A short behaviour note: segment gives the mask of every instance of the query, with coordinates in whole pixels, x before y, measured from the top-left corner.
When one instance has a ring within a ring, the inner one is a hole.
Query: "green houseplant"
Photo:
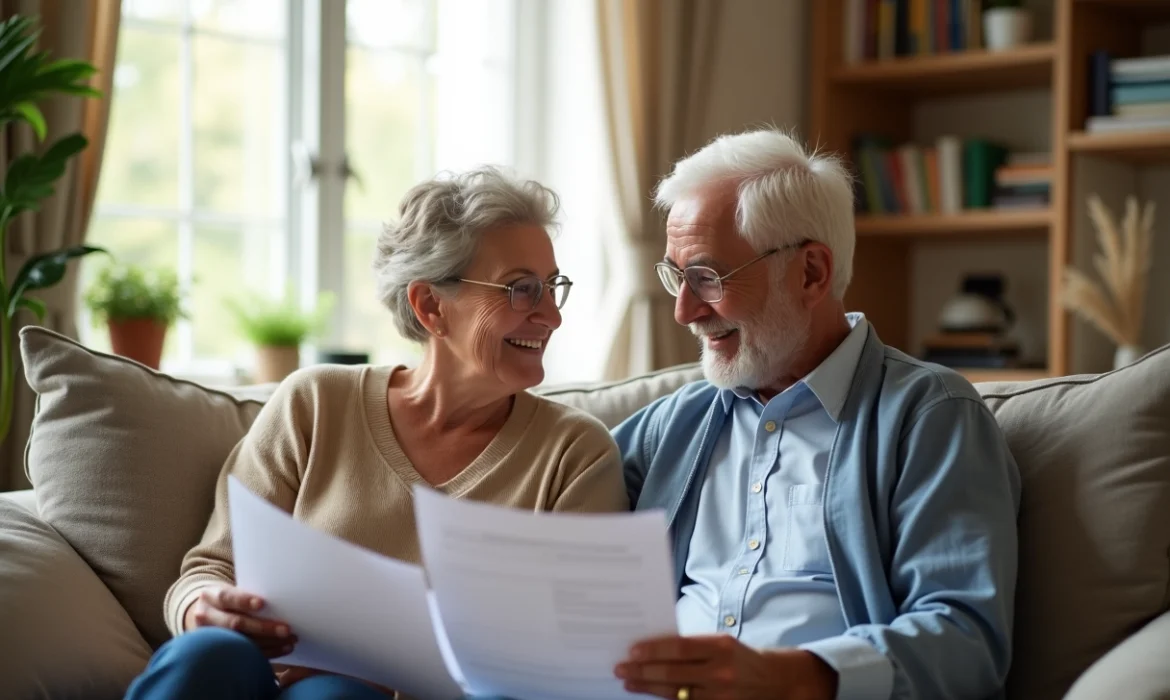
[[[234,299],[225,300],[225,305],[234,318],[241,333],[256,349],[256,370],[254,380],[258,382],[280,382],[300,366],[300,347],[305,341],[321,332],[333,305],[334,297],[328,293],[319,294],[315,308],[304,310],[290,291],[282,300],[256,296],[244,302]]]
[[[176,274],[170,269],[153,269],[135,265],[121,264],[104,267],[87,290],[84,300],[96,323],[105,323],[109,331],[112,349],[115,353],[135,360],[155,369],[159,368],[167,330],[176,321],[185,315],[181,307],[181,292]]]
[[[7,275],[8,233],[13,220],[24,213],[38,210],[40,202],[54,193],[54,185],[64,174],[68,160],[83,150],[89,143],[79,132],[61,137],[38,153],[25,153],[8,162],[0,193],[0,358],[0,441],[7,437],[11,424],[17,378],[13,334],[17,314],[22,310],[30,311],[43,323],[46,312],[45,304],[30,293],[52,287],[64,279],[69,261],[102,250],[93,246],[77,246],[44,253],[30,258],[10,281]],[[32,130],[38,144],[44,143],[48,125],[37,103],[54,96],[100,97],[100,93],[86,83],[97,69],[87,62],[74,60],[51,60],[47,52],[33,50],[40,33],[33,19],[15,15],[0,22],[0,123],[6,132],[22,123]]]

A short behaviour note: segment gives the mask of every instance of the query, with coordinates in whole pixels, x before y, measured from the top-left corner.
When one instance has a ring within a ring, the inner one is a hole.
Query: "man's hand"
[[[809,652],[793,649],[757,651],[726,635],[711,636],[669,637],[642,642],[631,649],[630,658],[615,669],[616,677],[624,679],[626,690],[676,700],[680,697],[680,688],[686,688],[688,700],[834,700],[837,683],[836,672],[818,657]]]

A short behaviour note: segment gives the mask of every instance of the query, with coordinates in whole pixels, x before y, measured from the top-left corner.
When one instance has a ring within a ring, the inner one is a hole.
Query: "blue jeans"
[[[306,678],[283,690],[278,685],[270,662],[253,642],[241,634],[221,628],[199,628],[170,640],[156,651],[146,669],[131,685],[125,696],[126,700],[204,700],[386,700],[386,695],[363,683],[347,677],[323,675]]]

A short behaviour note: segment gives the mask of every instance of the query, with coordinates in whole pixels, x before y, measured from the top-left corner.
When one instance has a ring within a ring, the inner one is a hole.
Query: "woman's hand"
[[[198,597],[188,608],[184,616],[184,629],[189,630],[201,627],[220,627],[236,631],[252,639],[269,659],[286,655],[292,651],[297,641],[286,623],[279,621],[259,618],[253,615],[264,607],[264,600],[230,585],[217,585],[203,588]]]

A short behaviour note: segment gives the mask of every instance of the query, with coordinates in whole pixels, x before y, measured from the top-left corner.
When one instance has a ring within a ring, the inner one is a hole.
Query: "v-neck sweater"
[[[394,432],[386,394],[394,367],[322,365],[298,370],[279,385],[248,431],[227,458],[215,486],[214,507],[202,538],[183,558],[178,578],[167,593],[164,605],[167,624],[173,634],[181,634],[184,614],[204,586],[235,582],[228,503],[228,475],[234,476],[253,492],[315,528],[388,557],[412,563],[421,561],[411,492],[415,484],[427,484],[404,453]],[[469,465],[442,485],[429,486],[450,496],[534,511],[614,512],[629,510],[618,450],[606,427],[591,415],[527,392],[519,392],[501,429]]]

